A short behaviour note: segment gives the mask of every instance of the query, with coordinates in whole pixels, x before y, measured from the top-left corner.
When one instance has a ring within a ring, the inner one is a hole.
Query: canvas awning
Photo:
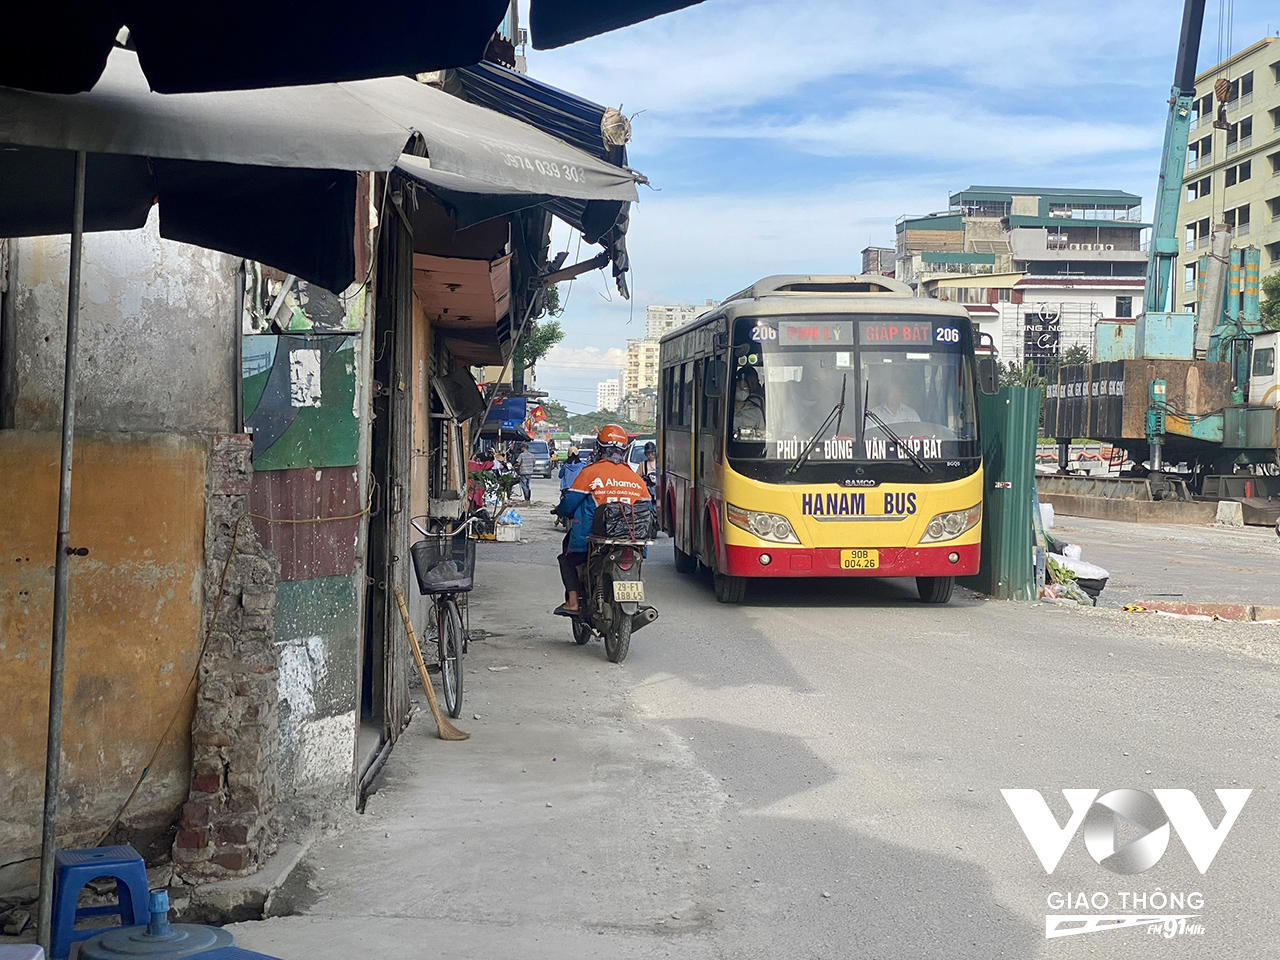
[[[447,73],[445,88],[471,103],[486,107],[528,124],[589,154],[604,163],[627,168],[626,145],[606,142],[601,131],[606,112],[603,106],[494,63],[482,62]],[[614,277],[623,296],[629,296],[625,276],[630,264],[626,248],[626,232],[630,221],[627,203],[580,199],[562,195],[548,199],[545,205],[552,213],[582,233],[588,242],[601,244],[609,254]]]
[[[529,125],[403,77],[316,86],[162,96],[149,90],[135,54],[116,48],[98,86],[88,93],[64,95],[0,88],[0,236],[31,236],[71,231],[71,168],[75,150],[88,152],[85,210],[86,230],[140,228],[153,201],[161,198],[161,235],[255,259],[339,291],[354,279],[353,225],[355,170],[388,171],[396,166],[460,209],[484,218],[561,196],[584,202],[633,200],[637,173],[604,162]],[[426,156],[401,156],[406,146]]]
[[[78,93],[95,87],[122,26],[127,28],[151,86],[158,92],[171,93],[274,87],[415,74],[478,62],[507,12],[510,0],[366,0],[357,6],[343,0],[314,0],[302,7],[292,0],[220,0],[216,3],[166,2],[159,0],[81,0],[73,5],[23,2],[6,11],[5,33],[11,47],[0,61],[0,85],[47,92]],[[531,33],[536,48],[551,48],[622,27],[698,2],[694,0],[531,0]]]

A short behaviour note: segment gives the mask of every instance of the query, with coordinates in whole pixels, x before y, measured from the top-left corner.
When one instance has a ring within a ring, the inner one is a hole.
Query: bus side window
[[[672,387],[673,424],[678,427],[684,426],[684,398],[683,375],[683,364],[674,367],[672,371],[673,382]]]
[[[681,365],[680,408],[680,425],[684,427],[693,427],[693,365],[690,361]]]
[[[722,398],[706,396],[705,389],[702,401],[702,412],[700,420],[700,426],[716,433],[720,432],[721,418],[720,414]],[[703,376],[701,381],[705,384],[706,376],[715,360],[705,359],[698,362]]]

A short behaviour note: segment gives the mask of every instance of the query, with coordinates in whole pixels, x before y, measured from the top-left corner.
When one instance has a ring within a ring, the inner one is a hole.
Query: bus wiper
[[[842,378],[842,385],[839,400],[807,443],[804,449],[794,462],[786,469],[786,474],[791,475],[795,474],[811,455],[816,443],[829,424],[835,419],[837,424],[837,432],[841,421],[846,402],[847,373]]]
[[[891,440],[895,443],[898,450],[906,453],[909,459],[923,472],[927,474],[933,472],[931,467],[892,430],[871,408],[869,402],[869,385],[868,381],[864,402],[863,431],[865,435],[866,420],[869,416],[878,428]]]

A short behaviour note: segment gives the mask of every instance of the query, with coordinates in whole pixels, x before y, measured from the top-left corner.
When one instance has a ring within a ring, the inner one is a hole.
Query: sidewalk
[[[712,957],[710,937],[719,914],[705,848],[726,843],[720,835],[724,799],[715,783],[696,771],[691,754],[670,732],[643,722],[630,707],[624,687],[625,668],[609,664],[598,641],[579,648],[570,639],[568,623],[549,612],[562,596],[554,560],[560,544],[548,512],[554,487],[536,482],[534,504],[520,505],[527,543],[481,545],[470,626],[488,631],[467,654],[462,727],[473,735],[466,743],[442,743],[418,691],[419,711],[395,748],[362,817],[353,815],[346,830],[316,841],[303,864],[304,883],[281,899],[313,900],[296,915],[229,926],[239,945],[288,960],[348,960],[355,957],[437,957],[461,960]],[[638,642],[664,629],[661,619],[638,637]]]

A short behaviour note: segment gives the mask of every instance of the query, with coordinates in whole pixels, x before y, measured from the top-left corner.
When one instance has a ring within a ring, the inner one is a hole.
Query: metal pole
[[[70,249],[60,480],[53,608],[53,623],[50,650],[50,682],[38,921],[39,942],[48,956],[51,949],[52,904],[58,811],[58,797],[62,736],[63,692],[70,549],[69,523],[77,377],[76,359],[84,213],[86,153],[80,150],[76,155],[73,215]]]

